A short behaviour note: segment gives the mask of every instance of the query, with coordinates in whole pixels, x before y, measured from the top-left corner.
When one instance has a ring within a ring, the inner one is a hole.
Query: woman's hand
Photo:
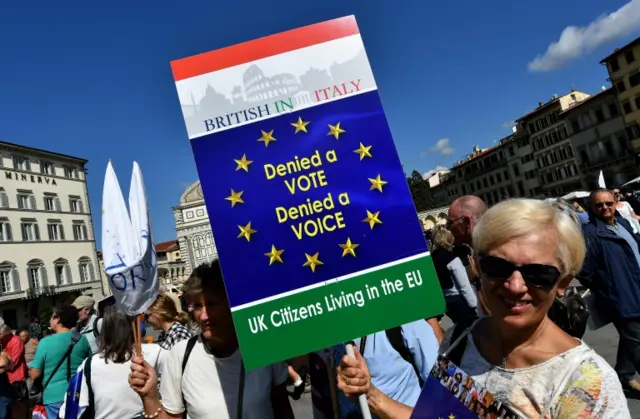
[[[142,357],[134,356],[131,361],[131,372],[128,379],[131,388],[143,398],[158,397],[157,388],[157,375],[155,369],[147,363],[146,363]]]
[[[337,370],[337,374],[338,388],[347,396],[353,398],[363,394],[367,394],[371,389],[371,376],[365,360],[360,353],[358,348],[354,345],[355,358],[345,355],[342,359],[341,363]]]

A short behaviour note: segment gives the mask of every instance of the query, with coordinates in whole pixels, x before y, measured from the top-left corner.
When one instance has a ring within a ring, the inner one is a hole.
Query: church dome
[[[180,204],[185,204],[204,200],[202,189],[201,185],[199,180],[192,184],[185,190],[180,199]]]

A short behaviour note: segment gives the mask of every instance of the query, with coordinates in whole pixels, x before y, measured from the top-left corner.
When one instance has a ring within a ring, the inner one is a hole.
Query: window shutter
[[[21,224],[21,229],[22,241],[27,241],[28,237],[26,230],[26,228],[25,224]]]
[[[8,196],[5,192],[1,192],[0,195],[0,203],[3,208],[9,208],[9,205]]]
[[[71,284],[72,282],[72,274],[71,269],[69,264],[67,263],[65,266],[65,284]]]
[[[82,226],[83,238],[84,240],[88,240],[89,239],[88,234],[87,226],[83,224]]]
[[[39,241],[40,239],[39,227],[37,223],[34,223],[33,226],[34,226],[35,238],[36,241]]]
[[[53,227],[53,225],[52,224],[48,224],[47,227],[47,229],[49,241],[52,241],[53,239],[52,233]]]
[[[60,201],[58,197],[55,197],[54,199],[56,211],[59,212],[61,212],[61,205]]]
[[[95,280],[93,264],[89,262],[90,263],[87,263],[89,274],[89,280],[91,281]]]
[[[31,267],[29,266],[27,266],[28,280],[28,286],[29,288],[33,287],[34,283],[34,279],[32,274]]]
[[[60,240],[65,240],[64,228],[62,224],[59,224]]]
[[[5,230],[7,238],[7,241],[13,241],[11,224],[8,221],[5,225]]]
[[[31,171],[30,161],[29,159],[25,159],[26,161],[26,169],[27,171]]]
[[[30,210],[31,209],[37,209],[37,204],[36,199],[34,195],[29,195]]]
[[[48,283],[47,272],[46,268],[43,264],[40,268],[41,286],[44,287],[42,288],[47,287]]]
[[[20,291],[21,287],[20,286],[20,282],[19,273],[17,267],[13,266],[15,267],[12,270],[12,281],[13,291],[15,292]]]
[[[80,213],[84,213],[83,201],[82,200],[78,200],[78,209]]]

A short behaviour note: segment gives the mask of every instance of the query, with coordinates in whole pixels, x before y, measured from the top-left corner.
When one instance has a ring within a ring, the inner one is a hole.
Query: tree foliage
[[[422,175],[417,171],[415,169],[407,179],[414,203],[418,212],[424,211],[435,206],[428,181],[424,179]]]

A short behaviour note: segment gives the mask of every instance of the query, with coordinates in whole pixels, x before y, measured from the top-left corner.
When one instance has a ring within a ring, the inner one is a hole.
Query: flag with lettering
[[[354,16],[316,24],[172,62],[172,68],[203,192],[246,368],[259,367],[443,312],[445,304],[416,212]],[[185,209],[182,215],[188,221],[194,211]]]
[[[146,195],[140,166],[134,161],[129,197],[129,215],[117,177],[110,161],[107,167],[103,189],[102,210],[102,249],[104,264],[110,288],[114,296],[117,308],[129,315],[141,314],[152,304],[158,293],[159,288],[155,247],[153,243]]]

